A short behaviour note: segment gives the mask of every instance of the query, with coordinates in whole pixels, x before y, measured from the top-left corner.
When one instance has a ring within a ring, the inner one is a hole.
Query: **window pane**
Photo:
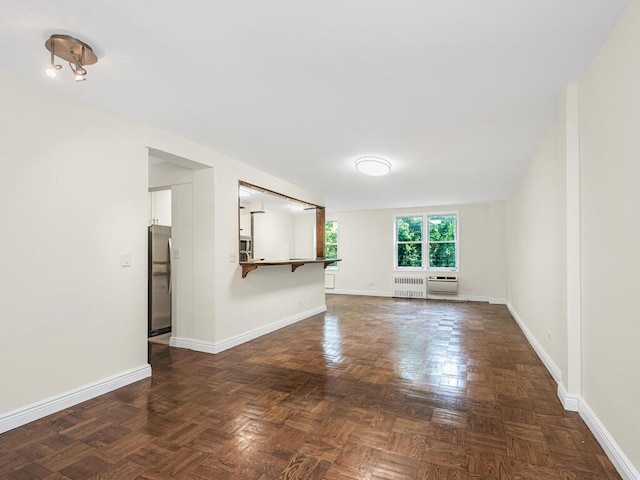
[[[418,242],[422,240],[422,216],[416,216],[414,217],[397,217],[397,241],[402,242]]]
[[[429,266],[433,268],[456,268],[456,245],[453,243],[434,243],[430,244],[429,259]]]
[[[422,245],[419,243],[414,243],[410,244],[398,244],[397,248],[398,248],[397,256],[398,258],[398,267],[422,267]]]
[[[429,237],[430,241],[455,241],[456,235],[455,229],[456,229],[456,215],[447,215],[445,216],[429,216]]]
[[[337,243],[338,229],[338,221],[327,221],[325,224],[325,244],[330,243]]]
[[[325,257],[328,258],[337,258],[337,245],[333,244],[327,244],[329,245],[325,245]]]

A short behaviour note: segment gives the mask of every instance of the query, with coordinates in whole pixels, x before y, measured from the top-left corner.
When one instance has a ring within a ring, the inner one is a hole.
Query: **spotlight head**
[[[63,65],[58,65],[52,63],[52,64],[48,66],[45,70],[46,73],[49,77],[54,78],[57,76],[57,71],[61,69]]]
[[[81,82],[86,80],[87,71],[84,65],[92,65],[96,63],[98,59],[89,45],[75,38],[65,35],[60,35],[56,34],[51,36],[45,43],[45,47],[50,51],[51,57],[50,65],[46,70],[47,75],[51,77],[56,77],[57,72],[62,66],[55,64],[55,56],[68,61],[76,82]]]

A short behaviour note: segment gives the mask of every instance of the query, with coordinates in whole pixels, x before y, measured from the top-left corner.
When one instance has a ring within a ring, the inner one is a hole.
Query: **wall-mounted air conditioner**
[[[457,276],[447,275],[428,275],[428,293],[433,294],[456,295],[458,291],[458,280]]]

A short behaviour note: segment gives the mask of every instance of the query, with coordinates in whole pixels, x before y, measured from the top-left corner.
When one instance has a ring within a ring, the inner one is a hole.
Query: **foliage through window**
[[[336,220],[325,221],[325,258],[338,258],[338,221]],[[333,262],[327,268],[337,268],[338,262]]]
[[[457,214],[443,214],[441,215],[427,215],[397,216],[395,224],[396,268],[409,268],[454,270],[458,268],[457,241]]]

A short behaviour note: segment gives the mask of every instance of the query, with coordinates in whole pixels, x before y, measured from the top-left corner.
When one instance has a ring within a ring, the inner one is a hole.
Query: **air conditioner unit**
[[[458,280],[457,276],[437,275],[429,275],[428,278],[428,293],[433,294],[456,295],[458,291]]]

